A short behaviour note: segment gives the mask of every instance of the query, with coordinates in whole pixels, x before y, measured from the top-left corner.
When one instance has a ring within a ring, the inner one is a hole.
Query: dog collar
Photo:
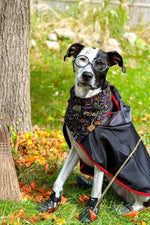
[[[70,93],[70,98],[68,101],[68,105],[64,119],[65,123],[70,131],[72,135],[78,143],[85,139],[89,133],[93,131],[98,125],[100,125],[111,109],[111,93],[109,84],[107,81],[107,87],[103,91],[96,95],[90,98],[80,98],[76,96],[75,97],[74,86],[71,88]]]

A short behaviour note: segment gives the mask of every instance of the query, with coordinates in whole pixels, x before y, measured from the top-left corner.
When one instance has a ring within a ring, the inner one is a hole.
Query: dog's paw
[[[117,205],[113,206],[113,212],[114,210],[117,214],[118,215],[122,215],[131,211],[133,211],[132,205],[130,204],[126,205],[120,205],[122,206]]]
[[[52,209],[55,210],[60,202],[61,202],[61,192],[59,197],[58,199],[55,195],[55,193],[53,190],[52,192],[49,199],[42,203],[38,206],[38,211],[45,212],[43,211],[48,211]]]
[[[95,207],[98,200],[98,198],[94,198],[90,197],[90,199],[88,201],[88,207],[79,215],[79,219],[83,224],[84,222],[84,224],[93,222],[91,217],[90,210],[93,211]],[[94,213],[97,217],[99,210],[99,206],[95,209]]]
[[[79,216],[79,220],[84,224],[90,223],[93,222],[91,217],[90,210],[93,211],[94,209],[94,207],[87,207]],[[99,210],[99,208],[95,208],[97,209],[94,211],[94,213],[97,217]]]
[[[83,188],[86,189],[91,188],[93,184],[93,181],[92,180],[88,180],[82,176],[76,176],[76,182],[78,186]]]

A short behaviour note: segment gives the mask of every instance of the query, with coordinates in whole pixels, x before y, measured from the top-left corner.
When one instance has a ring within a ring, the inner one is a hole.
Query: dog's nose
[[[83,79],[87,81],[91,79],[93,76],[94,75],[90,72],[83,72],[82,77]]]

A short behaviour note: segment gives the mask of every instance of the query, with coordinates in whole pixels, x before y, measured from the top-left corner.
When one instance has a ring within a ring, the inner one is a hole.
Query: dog
[[[87,47],[79,43],[76,43],[70,46],[64,58],[64,62],[67,57],[74,56],[73,65],[73,70],[75,73],[75,85],[71,90],[71,97],[69,101],[65,119],[64,132],[66,140],[70,147],[70,151],[68,156],[54,184],[50,198],[39,206],[39,210],[43,211],[47,211],[52,208],[56,208],[61,199],[61,194],[63,190],[63,186],[66,180],[80,159],[81,161],[81,167],[87,166],[87,170],[94,174],[91,196],[88,202],[88,206],[80,215],[80,220],[84,223],[91,222],[89,213],[89,209],[93,210],[97,202],[101,195],[104,177],[104,174],[109,181],[125,158],[120,152],[121,156],[118,156],[118,152],[116,149],[120,144],[120,149],[124,148],[124,140],[118,141],[116,140],[124,137],[115,130],[112,132],[118,121],[122,121],[121,107],[124,108],[125,122],[121,123],[121,132],[124,132],[125,136],[129,134],[127,141],[133,136],[132,140],[135,139],[131,145],[136,144],[138,137],[131,124],[130,108],[122,102],[119,94],[115,94],[118,96],[120,103],[115,100],[113,93],[116,93],[116,89],[112,87],[110,88],[109,84],[106,80],[107,73],[110,67],[117,65],[122,68],[122,72],[125,74],[126,70],[123,64],[123,58],[117,51],[105,52],[97,48]],[[143,178],[145,172],[140,170],[137,165],[135,169],[131,167],[130,173],[126,172],[135,161],[133,160],[120,176],[121,181],[117,180],[113,183],[113,187],[119,196],[121,196],[130,204],[126,206],[122,206],[121,209],[115,208],[118,209],[120,214],[128,212],[132,210],[141,210],[144,206],[144,202],[148,202],[150,198],[150,172],[147,172],[145,180]],[[145,184],[142,190],[139,177],[139,182],[135,180],[135,186],[139,186],[139,190],[133,190],[130,185],[126,186],[126,180],[130,179],[129,184],[135,179],[132,176],[132,172],[139,175]],[[145,161],[146,169],[149,171],[150,160],[147,152],[143,144],[140,142],[140,148],[142,148],[142,157]],[[109,158],[107,147],[114,151]],[[97,215],[100,207],[96,207],[95,214]],[[116,166],[111,162],[116,159]],[[127,126],[130,131],[126,133]],[[84,149],[87,145],[88,152]],[[99,163],[102,156],[103,162]],[[110,133],[109,126],[111,126],[111,136]],[[97,138],[99,134],[102,136]],[[112,145],[110,140],[108,139],[112,139]],[[136,156],[137,157],[140,162],[139,156]],[[122,174],[126,177],[122,178]],[[140,150],[137,150],[139,155]],[[104,138],[104,132],[106,137]],[[120,162],[120,158],[123,160]],[[100,139],[100,144],[98,143]]]

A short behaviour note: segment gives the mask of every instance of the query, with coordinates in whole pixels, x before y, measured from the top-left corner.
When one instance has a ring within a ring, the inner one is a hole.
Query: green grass
[[[54,25],[58,27],[61,26],[61,18],[57,20],[57,18],[53,15],[49,14],[49,17],[39,17],[32,15],[31,20],[31,38],[35,39],[37,44],[35,48],[31,48],[30,54],[31,74],[31,93],[32,115],[32,123],[33,125],[37,124],[40,128],[50,131],[62,129],[63,123],[63,119],[67,105],[67,101],[69,98],[69,93],[70,89],[74,84],[74,74],[72,70],[72,59],[68,59],[63,63],[63,58],[66,53],[67,49],[72,43],[72,41],[68,39],[59,39],[58,41],[61,47],[60,51],[49,50],[46,45],[45,42],[49,33],[54,30]],[[138,131],[143,134],[143,140],[149,150],[150,146],[149,142],[150,134],[150,87],[149,83],[150,77],[150,66],[149,62],[150,58],[149,48],[141,43],[139,38],[136,45],[132,46],[119,35],[118,38],[121,44],[123,51],[122,55],[124,60],[124,64],[127,71],[126,75],[122,75],[121,68],[115,66],[110,69],[107,76],[107,80],[118,89],[125,103],[129,104],[132,108],[133,123]],[[150,225],[150,214],[148,208],[140,212],[137,218],[133,219],[122,216],[118,216],[110,210],[114,204],[122,204],[122,200],[116,195],[114,191],[110,188],[103,200],[97,220],[93,222],[93,225],[111,225],[115,224],[122,225],[138,225],[142,224],[142,221]],[[53,214],[58,218],[65,219],[67,225],[82,224],[76,219],[75,214],[81,212],[85,207],[80,204],[78,199],[82,192],[90,197],[91,190],[86,190],[77,187],[77,185],[70,185],[69,182],[75,179],[75,175],[79,173],[79,169],[77,166],[64,186],[63,195],[69,199],[66,204],[59,207],[59,209]],[[23,200],[23,203],[0,202],[0,217],[9,217],[9,215],[20,208],[24,210],[26,217],[34,216],[38,213],[37,208],[38,204],[28,200]],[[19,178],[30,183],[35,178],[40,188],[43,184],[46,188],[52,186],[59,172],[61,164],[58,168],[53,175],[49,176],[43,174],[43,170],[37,171],[35,166],[30,170],[22,169],[22,174],[18,174]],[[124,30],[120,22],[116,29],[115,16],[114,17],[114,23],[112,22],[113,16],[109,15],[114,28],[112,30],[112,36],[116,38],[118,32],[114,33],[114,31],[121,29],[121,33]],[[148,39],[150,32],[139,31],[135,31],[140,38],[144,38],[150,45],[150,39]],[[43,225],[58,224],[52,219],[37,222],[38,225]],[[73,27],[80,24],[81,14],[75,15],[71,14],[75,18]],[[24,217],[24,219],[17,222],[13,222],[13,224],[29,224]],[[99,44],[92,43],[98,48]],[[26,179],[26,172],[28,175],[28,179]],[[2,224],[2,219],[0,218],[0,224]],[[119,19],[123,17],[125,16],[122,14]],[[94,31],[89,29],[89,33]],[[103,19],[104,23],[105,26],[105,17]],[[67,15],[65,15],[65,19],[67,19]],[[95,21],[99,20],[95,17]]]

